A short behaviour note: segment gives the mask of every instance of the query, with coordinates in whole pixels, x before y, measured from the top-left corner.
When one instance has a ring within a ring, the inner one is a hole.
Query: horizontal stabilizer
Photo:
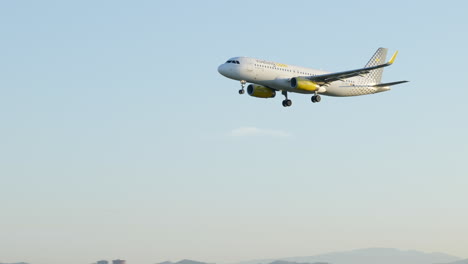
[[[398,82],[383,83],[377,84],[372,86],[375,87],[384,87],[391,86],[399,84],[409,82],[407,81],[396,81]]]

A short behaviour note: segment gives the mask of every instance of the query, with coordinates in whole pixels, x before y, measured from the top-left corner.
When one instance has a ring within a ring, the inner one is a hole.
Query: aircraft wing
[[[389,66],[394,62],[396,57],[398,53],[398,51],[396,51],[393,55],[389,62],[383,64],[365,68],[358,69],[347,71],[332,73],[308,77],[308,79],[319,84],[326,84],[332,82],[349,78],[366,74],[373,70]]]

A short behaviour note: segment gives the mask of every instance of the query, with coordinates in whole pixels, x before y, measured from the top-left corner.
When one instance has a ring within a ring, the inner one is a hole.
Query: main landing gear
[[[317,103],[321,101],[321,99],[320,95],[316,94],[311,97],[311,101],[314,103]]]
[[[282,93],[285,97],[285,101],[284,99],[282,102],[283,107],[290,107],[292,105],[292,101],[288,99],[287,95],[287,91],[282,91]]]
[[[241,94],[241,95],[245,93],[244,87],[245,89],[246,81],[245,80],[241,80],[240,83],[241,83],[241,87],[243,87],[239,90],[239,94]]]

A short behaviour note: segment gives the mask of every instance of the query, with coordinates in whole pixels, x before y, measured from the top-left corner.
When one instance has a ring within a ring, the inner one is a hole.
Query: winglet
[[[389,64],[393,64],[397,56],[398,52],[397,50],[393,55],[388,63]]]

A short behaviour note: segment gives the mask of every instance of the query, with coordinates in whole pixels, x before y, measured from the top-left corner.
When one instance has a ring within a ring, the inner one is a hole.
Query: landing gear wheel
[[[244,87],[245,89],[246,81],[244,80],[242,80],[240,81],[241,85],[241,89],[239,90],[239,94],[241,95],[245,93]]]
[[[282,101],[282,105],[285,107],[288,107],[292,105],[292,101],[288,99],[287,92],[288,91],[282,91],[282,93],[285,97],[285,100]]]
[[[286,99],[282,101],[282,105],[285,107],[290,107],[292,105],[292,101],[288,99]]]
[[[315,95],[311,97],[311,101],[314,103],[317,103],[321,101],[321,99],[320,95]]]

